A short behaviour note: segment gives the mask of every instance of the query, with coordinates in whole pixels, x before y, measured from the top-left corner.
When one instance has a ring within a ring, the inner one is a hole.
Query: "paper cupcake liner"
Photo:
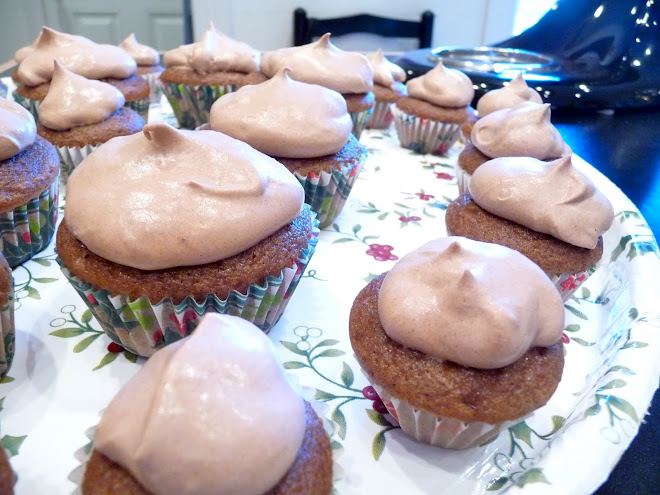
[[[359,140],[360,136],[362,132],[365,128],[374,109],[373,107],[363,111],[357,112],[349,113],[353,123],[352,134]]]
[[[14,312],[14,293],[13,286],[9,294],[7,305],[0,310],[0,336],[2,340],[0,343],[0,378],[6,375],[10,368],[14,357],[15,335]]]
[[[124,106],[131,109],[135,111],[144,119],[145,123],[148,121],[148,117],[150,104],[150,97],[146,97],[138,100],[132,101],[126,101]]]
[[[423,118],[404,112],[394,105],[392,109],[395,126],[401,146],[414,151],[425,154],[430,153],[438,155],[445,154],[458,138],[460,130],[460,124],[453,123],[439,122]]]
[[[392,103],[390,102],[376,102],[374,109],[366,125],[366,129],[387,129],[394,119],[391,109]]]
[[[468,191],[468,189],[472,174],[469,173],[465,170],[456,162],[455,165],[455,174],[458,186],[459,194],[463,194],[464,192]]]
[[[585,271],[574,273],[565,273],[559,274],[546,272],[562,297],[562,301],[566,301],[597,269],[600,263],[597,263]]]
[[[163,90],[179,123],[180,127],[188,129],[193,129],[209,121],[210,110],[212,105],[217,99],[226,94],[236,91],[237,85],[202,86],[179,84],[168,82],[163,84]]]
[[[83,147],[56,146],[57,151],[60,159],[60,179],[63,185],[65,184],[69,176],[75,167],[77,167],[80,163],[83,160],[100,145],[86,145]]]
[[[150,90],[149,99],[150,103],[155,104],[160,103],[163,92],[163,88],[162,84],[160,80],[160,72],[151,72],[153,73],[142,74],[139,76],[146,80],[149,85]],[[145,123],[147,120],[145,117]]]
[[[59,175],[51,185],[38,196],[30,200],[25,204],[7,212],[0,212],[0,248],[10,267],[14,267],[29,259],[42,250],[48,245],[53,236],[57,219],[58,205]]]
[[[32,115],[37,125],[39,122],[39,118],[38,109],[40,105],[41,101],[23,97],[15,89],[12,94],[14,101],[22,106],[28,110]]]

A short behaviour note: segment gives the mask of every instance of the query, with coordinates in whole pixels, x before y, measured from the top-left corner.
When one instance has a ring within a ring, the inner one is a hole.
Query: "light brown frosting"
[[[111,85],[101,81],[91,80],[76,74],[65,68],[56,60],[53,76],[49,90],[39,108],[39,115],[40,121],[45,127],[56,130],[67,130],[77,127],[102,122],[108,118],[124,105],[125,97],[120,91]]]
[[[511,108],[523,102],[530,102],[542,104],[543,100],[538,92],[532,88],[528,87],[521,73],[517,73],[519,74],[505,87],[487,92],[480,98],[477,104],[477,111],[480,117],[487,115],[495,111],[506,108]]]
[[[525,102],[509,109],[498,110],[480,119],[474,124],[471,135],[471,139],[475,147],[488,157],[495,158],[510,156],[526,156],[544,160],[555,159],[565,155],[570,154],[570,150],[563,140],[559,132],[550,122],[550,105]]]
[[[261,70],[267,77],[272,77],[283,67],[291,67],[291,76],[296,80],[312,84],[317,84],[334,90],[343,94],[359,94],[372,92],[374,75],[370,64],[364,55],[354,52],[343,51],[332,44],[329,38],[331,34],[327,33],[318,40],[307,45],[284,48],[264,53],[262,57]]]
[[[302,444],[306,426],[304,403],[289,384],[267,336],[252,324],[238,317],[211,313],[206,315],[191,335],[158,351],[126,385],[109,404],[95,433],[95,448],[126,469],[153,495],[261,495],[273,488],[291,467]]]
[[[216,30],[211,21],[201,40],[195,43],[180,46],[165,53],[162,59],[167,67],[180,66],[186,66],[202,74],[225,71],[233,71],[247,73],[259,71],[260,53],[245,43],[233,39]]]
[[[378,299],[379,318],[387,335],[402,345],[442,360],[452,361],[464,366],[485,369],[501,368],[515,362],[532,347],[553,345],[559,340],[564,327],[564,308],[559,294],[545,273],[525,256],[507,247],[475,241],[459,237],[449,237],[431,241],[400,259],[384,279]]]
[[[122,79],[127,78],[136,72],[136,63],[124,50],[116,46],[95,43],[88,39],[83,37],[58,32],[47,27],[43,27],[40,34],[31,47],[27,47],[27,54],[23,53],[18,54],[19,58],[24,56],[17,70],[17,77],[20,82],[29,86],[34,86],[45,83],[51,80],[53,73],[53,63],[55,59],[68,69],[89,79],[113,78]]]
[[[316,85],[299,82],[291,79],[288,74],[290,70],[284,67],[272,78],[262,84],[246,86],[217,100],[210,109],[210,127],[249,144],[258,150],[270,156],[293,158],[310,158],[333,154],[342,149],[348,140],[352,127],[352,122],[343,97],[335,91]]]
[[[402,83],[406,80],[406,73],[401,67],[391,62],[385,57],[384,57],[381,49],[376,50],[378,51],[366,55],[366,56],[370,63],[374,74],[374,83],[390,88],[393,88],[397,82]]]
[[[160,64],[160,55],[153,47],[138,43],[134,33],[132,33],[118,45],[123,49],[135,60],[138,66],[150,66]]]
[[[551,235],[575,246],[591,249],[596,247],[598,239],[612,225],[614,212],[610,202],[585,175],[572,165],[570,155],[549,163],[526,157],[508,157],[491,160],[478,167],[469,183],[469,191],[475,202],[490,213],[523,225],[533,230]]]
[[[34,143],[36,136],[36,126],[32,115],[22,106],[14,102],[0,97],[0,160],[5,160],[13,157]]]
[[[145,270],[204,264],[232,256],[249,248],[291,222],[300,213],[304,196],[303,188],[294,176],[281,164],[244,143],[214,131],[179,131],[163,123],[151,123],[145,126],[142,133],[112,139],[96,150],[78,165],[68,180],[65,213],[69,230],[92,252],[113,262]]]
[[[406,84],[409,96],[440,106],[456,108],[464,107],[470,104],[474,96],[474,89],[471,81],[468,76],[458,70],[447,68],[440,62],[432,69],[425,74],[416,78],[409,80]]]

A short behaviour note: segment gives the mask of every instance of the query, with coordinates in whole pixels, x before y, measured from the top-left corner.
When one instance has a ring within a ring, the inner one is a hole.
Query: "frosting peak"
[[[477,112],[481,118],[495,111],[505,108],[511,108],[523,102],[531,102],[541,104],[544,102],[538,92],[527,86],[521,72],[516,77],[510,81],[509,85],[502,88],[490,91],[483,95],[479,100],[477,104]]]
[[[455,108],[468,106],[471,102],[474,96],[474,89],[471,81],[468,76],[458,70],[447,68],[440,62],[432,69],[425,74],[416,78],[409,80],[406,84],[409,96],[426,101],[435,105]]]
[[[215,101],[210,111],[210,124],[212,129],[219,131],[245,142],[269,156],[292,158],[309,158],[333,154],[342,149],[348,140],[352,127],[352,122],[343,97],[335,91],[319,86],[296,81],[288,77],[291,70],[287,67],[282,67],[274,77],[261,84],[246,86]]]
[[[393,88],[397,82],[402,84],[406,79],[406,73],[401,67],[391,62],[384,57],[381,49],[376,50],[378,51],[366,55],[372,67],[374,74],[374,83],[390,88]]]
[[[36,136],[36,126],[32,115],[24,108],[20,105],[4,98],[0,98],[0,160],[5,160],[11,158],[21,152],[34,143]]]
[[[553,346],[559,339],[564,327],[564,309],[558,292],[542,270],[522,254],[503,246],[479,242],[459,237],[449,237],[431,241],[400,259],[384,278],[378,299],[378,310],[381,323],[387,335],[402,345],[439,359],[451,361],[469,367],[492,369],[506,366],[521,358],[532,346]],[[504,279],[525,280],[525,284],[501,284]]]
[[[150,66],[159,64],[160,60],[160,56],[154,48],[143,44],[138,43],[134,33],[132,33],[118,45],[127,52],[136,62],[140,66]]]

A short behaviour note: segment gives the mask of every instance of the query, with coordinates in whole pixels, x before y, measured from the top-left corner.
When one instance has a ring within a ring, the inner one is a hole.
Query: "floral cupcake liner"
[[[28,110],[31,114],[35,120],[35,124],[39,124],[39,116],[38,109],[40,105],[41,101],[25,97],[20,95],[15,89],[12,94],[14,101],[22,106]]]
[[[366,110],[359,112],[353,112],[349,114],[353,123],[352,134],[359,140],[360,136],[362,132],[365,128],[370,117],[373,112],[374,108],[373,107]]]
[[[58,207],[59,175],[51,185],[38,196],[30,200],[25,204],[7,212],[0,212],[0,248],[10,267],[14,267],[31,258],[46,247],[52,239],[55,229],[57,219]]]
[[[394,119],[391,109],[392,103],[390,102],[376,102],[372,114],[367,122],[366,129],[387,129]]]
[[[425,154],[429,153],[439,155],[445,154],[458,138],[460,131],[460,124],[453,123],[439,122],[423,118],[404,112],[395,106],[392,108],[395,126],[401,146],[414,151]]]
[[[0,346],[0,377],[4,377],[10,369],[14,356],[15,334],[14,311],[14,293],[13,287],[9,294],[8,302],[4,307],[0,309],[0,335],[1,339]]]
[[[559,292],[564,302],[597,270],[599,263],[597,263],[585,271],[574,273],[565,273],[559,274],[546,272]]]
[[[60,160],[60,179],[63,185],[65,184],[69,176],[75,167],[77,167],[86,157],[100,145],[85,145],[84,147],[54,146],[57,150]]]
[[[150,104],[150,97],[147,97],[132,101],[127,101],[124,106],[131,109],[135,111],[144,119],[145,123],[148,121],[148,117]]]
[[[180,127],[188,129],[193,129],[209,121],[210,110],[212,105],[217,99],[226,94],[236,91],[237,85],[202,86],[179,84],[168,82],[163,83],[163,84],[163,90],[179,123]]]

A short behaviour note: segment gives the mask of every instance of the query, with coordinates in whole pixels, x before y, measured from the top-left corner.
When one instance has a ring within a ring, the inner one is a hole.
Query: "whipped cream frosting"
[[[109,404],[95,433],[95,448],[128,470],[153,495],[205,495],[209,494],[254,495],[268,493],[290,469],[302,444],[306,426],[304,403],[288,382],[267,336],[252,324],[238,317],[211,313],[206,315],[191,335],[158,351],[126,385]]]
[[[579,247],[591,249],[596,247],[598,239],[612,225],[614,212],[610,202],[583,173],[573,166],[570,155],[548,163],[528,157],[509,157],[493,159],[480,166],[473,175],[469,185],[470,194],[478,205],[493,214],[520,224],[538,232],[542,232]]]
[[[40,105],[39,110],[40,123],[46,127],[55,130],[68,130],[76,127],[103,122],[124,105],[125,97],[120,91],[111,85],[100,81],[87,79],[70,71],[64,67],[56,59],[52,81],[46,96]]]
[[[244,143],[216,131],[179,131],[163,123],[151,123],[145,126],[142,133],[112,139],[96,150],[78,165],[68,180],[65,215],[69,231],[94,253],[113,262],[145,270],[204,264],[232,256],[247,249],[288,224],[300,214],[304,196],[303,188],[295,177],[281,164]]]
[[[525,102],[512,108],[499,110],[482,117],[474,124],[471,134],[471,139],[475,147],[488,157],[495,158],[510,156],[527,156],[542,160],[555,159],[571,153],[557,129],[550,122],[550,105]]]
[[[0,98],[0,160],[5,160],[11,158],[21,152],[34,143],[36,136],[36,126],[33,117],[25,108],[18,104],[4,98]]]
[[[397,82],[402,84],[406,79],[406,73],[401,67],[389,61],[383,54],[381,49],[376,50],[378,51],[366,55],[372,68],[374,75],[374,83],[390,88],[393,88]]]
[[[307,45],[284,48],[264,53],[262,57],[261,70],[267,77],[272,77],[283,67],[291,67],[291,76],[296,80],[312,84],[317,84],[334,90],[343,94],[360,94],[372,91],[374,76],[371,66],[364,55],[354,52],[343,51],[335,46],[330,42],[330,34],[326,33],[318,40]]]
[[[282,68],[275,76],[262,84],[246,86],[215,101],[210,112],[210,127],[249,144],[258,150],[270,156],[293,158],[310,158],[334,154],[343,148],[348,140],[352,127],[352,121],[348,113],[344,98],[337,92],[321,86],[295,81],[289,77],[290,69]]]
[[[160,55],[153,47],[138,43],[134,33],[132,33],[118,45],[123,49],[135,60],[138,66],[150,66],[160,64]]]
[[[165,53],[162,59],[167,67],[182,66],[188,67],[202,74],[224,71],[232,71],[246,73],[259,71],[260,53],[245,43],[235,40],[216,30],[214,25],[211,21],[201,40],[195,43],[180,46]]]
[[[406,84],[409,96],[440,106],[454,108],[465,107],[470,104],[474,96],[474,89],[471,81],[468,76],[458,70],[447,68],[440,62],[432,69],[425,74],[416,78],[409,80]]]
[[[507,247],[475,241],[459,237],[448,237],[432,241],[401,258],[385,277],[378,298],[378,310],[381,323],[387,335],[402,345],[441,360],[451,361],[467,367],[492,369],[504,367],[520,359],[531,347],[550,346],[558,342],[564,327],[564,308],[559,294],[545,273],[525,256]]]
[[[477,111],[480,117],[487,115],[495,111],[506,108],[511,108],[523,102],[530,102],[542,104],[543,100],[538,92],[532,88],[528,87],[521,72],[516,77],[510,81],[508,85],[499,89],[489,91],[480,98],[477,104]]]
[[[18,81],[29,86],[34,86],[45,83],[51,80],[53,73],[53,63],[55,59],[68,69],[89,79],[115,78],[120,79],[128,78],[136,72],[136,64],[132,57],[121,48],[111,45],[97,44],[86,38],[79,36],[61,33],[47,27],[43,27],[41,33],[31,46],[26,48],[26,52],[16,53],[20,57],[24,57],[20,62],[16,73]]]

